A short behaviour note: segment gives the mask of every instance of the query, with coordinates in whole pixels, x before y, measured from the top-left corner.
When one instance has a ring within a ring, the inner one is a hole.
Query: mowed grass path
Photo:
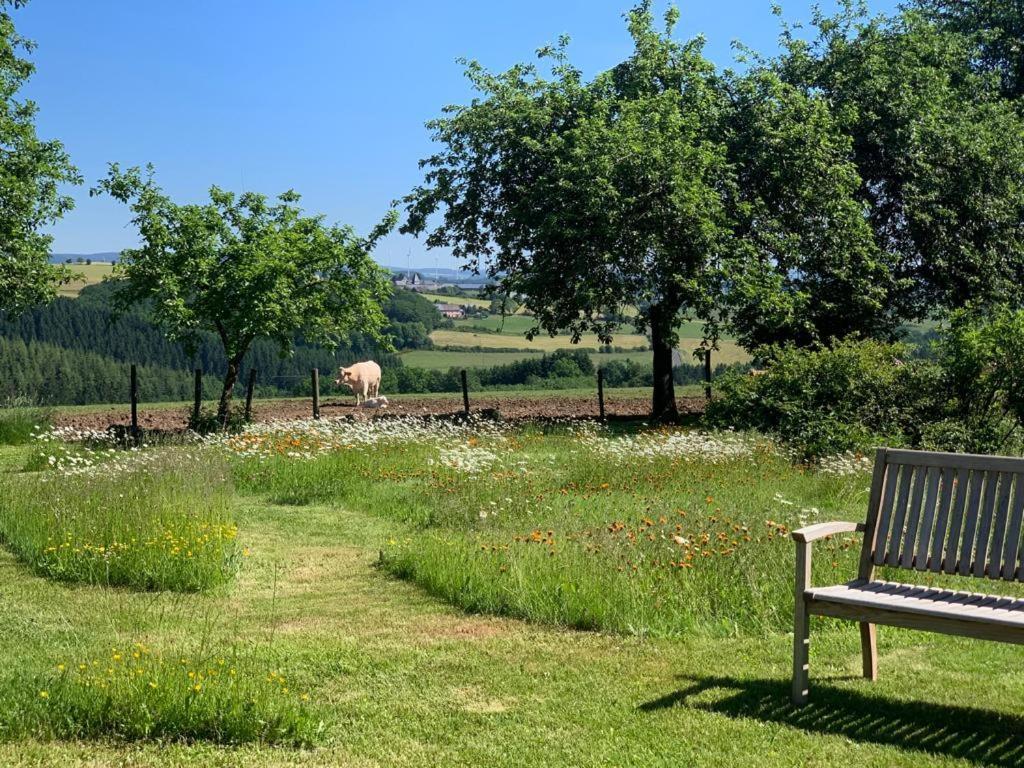
[[[814,634],[812,706],[798,711],[788,704],[789,637],[782,633],[747,638],[658,640],[551,629],[515,621],[462,614],[430,598],[413,586],[387,577],[375,567],[380,542],[405,532],[388,519],[385,510],[358,510],[335,506],[283,506],[246,496],[238,499],[239,537],[253,552],[234,585],[215,594],[172,596],[60,585],[35,576],[0,549],[0,598],[5,628],[0,635],[0,690],[14,685],[18,670],[43,669],[82,648],[105,648],[142,637],[155,644],[205,633],[214,638],[273,639],[274,652],[296,679],[308,682],[329,730],[316,749],[217,748],[202,744],[38,743],[0,739],[0,765],[420,766],[449,765],[544,766],[931,765],[1019,765],[1024,757],[1024,724],[1019,714],[1024,691],[1021,651],[1013,647],[884,629],[880,630],[881,680],[872,686],[857,679],[859,646],[855,627],[822,628]],[[8,451],[0,456],[0,471],[13,471],[22,457]]]

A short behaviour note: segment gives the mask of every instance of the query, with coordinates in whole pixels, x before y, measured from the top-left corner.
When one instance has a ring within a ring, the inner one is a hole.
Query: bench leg
[[[797,599],[796,604],[794,628],[794,638],[792,696],[793,704],[802,705],[808,701],[809,691],[809,664],[810,620],[802,594]]]
[[[877,652],[876,625],[872,623],[860,622],[860,628],[863,668],[863,676],[867,679],[873,681],[877,680],[878,673],[877,660]]]

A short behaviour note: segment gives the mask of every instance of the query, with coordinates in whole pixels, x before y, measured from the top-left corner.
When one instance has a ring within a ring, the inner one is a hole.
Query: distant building
[[[392,279],[393,287],[419,292],[429,293],[450,285],[427,279],[417,272],[408,272],[395,275]]]
[[[467,315],[464,307],[457,305],[445,303],[436,303],[435,306],[441,315],[446,318],[453,319],[463,319]]]

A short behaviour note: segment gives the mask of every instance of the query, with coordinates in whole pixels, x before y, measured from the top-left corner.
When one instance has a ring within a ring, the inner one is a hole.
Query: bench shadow
[[[812,685],[811,701],[801,708],[790,704],[790,686],[788,681],[768,680],[742,680],[726,677],[685,677],[691,684],[637,707],[647,713],[682,706],[737,718],[749,718],[799,729],[811,733],[843,736],[855,741],[915,750],[995,766],[1016,767],[1024,764],[1024,718],[1003,712],[922,702],[898,701],[821,682]]]

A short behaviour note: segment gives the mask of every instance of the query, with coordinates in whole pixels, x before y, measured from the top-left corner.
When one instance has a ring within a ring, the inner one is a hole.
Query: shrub
[[[710,404],[705,418],[713,426],[760,430],[775,434],[791,445],[802,461],[850,450],[862,450],[874,444],[913,445],[921,443],[922,431],[942,413],[942,369],[926,360],[908,360],[908,350],[903,345],[869,341],[846,341],[824,349],[774,348],[765,374],[757,376],[727,375],[716,383],[717,396]]]
[[[987,453],[1020,451],[1022,443],[1021,428],[1024,423],[1024,311],[1001,308],[982,314],[961,311],[953,314],[944,328],[939,328],[929,356],[902,345],[870,341],[845,341],[826,349],[771,349],[765,374],[756,377],[726,376],[715,386],[719,396],[710,404],[706,417],[708,424],[761,430],[781,436],[805,460],[849,450],[862,450],[874,444],[905,445],[930,449]]]
[[[158,457],[144,452],[118,452],[111,448],[104,464],[86,456],[64,463],[65,469],[3,478],[0,500],[0,542],[41,575],[58,580],[149,590],[197,591],[226,582],[235,572],[239,556],[228,472],[210,457],[171,451]]]
[[[206,408],[201,408],[197,418],[191,408],[188,412],[188,428],[200,435],[206,435],[224,431],[231,433],[236,433],[242,430],[246,424],[244,406],[236,404],[230,408],[226,420],[222,422],[217,416],[216,411]]]

